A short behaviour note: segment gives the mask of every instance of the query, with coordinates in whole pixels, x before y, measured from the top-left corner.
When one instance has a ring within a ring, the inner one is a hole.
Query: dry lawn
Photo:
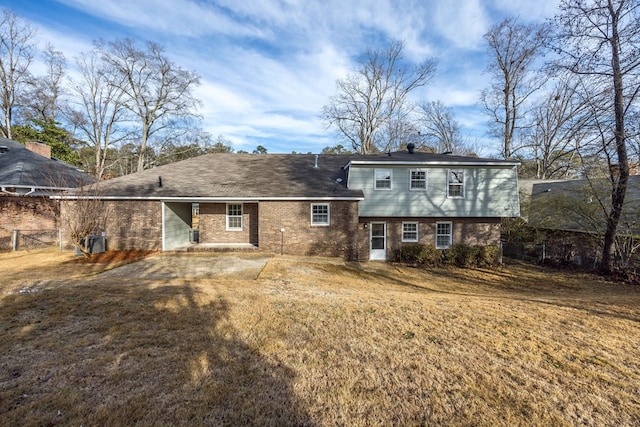
[[[86,263],[56,252],[0,254],[3,276],[0,288],[0,425],[327,425],[470,425],[479,426],[552,425],[640,425],[640,291],[633,286],[612,283],[587,275],[554,272],[524,265],[512,265],[497,271],[461,270],[425,271],[379,263],[346,264],[336,259],[273,257],[254,280],[241,276],[145,278],[145,274],[99,274],[128,260],[114,257],[104,262]],[[170,256],[153,255],[156,265],[165,258],[168,270],[173,264]],[[193,258],[200,266],[220,255]]]

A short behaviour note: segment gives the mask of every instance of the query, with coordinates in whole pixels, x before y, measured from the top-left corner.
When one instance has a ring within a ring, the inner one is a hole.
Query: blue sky
[[[12,9],[38,29],[37,38],[42,47],[47,41],[65,54],[70,63],[75,55],[91,48],[93,40],[100,38],[110,40],[127,36],[143,41],[150,40],[162,45],[171,59],[184,68],[196,71],[201,77],[202,85],[196,89],[196,95],[202,102],[203,127],[215,137],[220,134],[232,142],[235,149],[250,151],[261,144],[271,152],[318,152],[339,142],[335,134],[326,128],[319,118],[321,109],[335,92],[335,82],[352,70],[356,56],[368,49],[382,46],[390,39],[404,40],[407,58],[418,63],[431,56],[438,60],[438,74],[431,85],[413,94],[416,100],[441,101],[453,109],[466,137],[483,145],[483,156],[495,153],[486,135],[486,118],[477,104],[479,92],[487,85],[485,45],[482,37],[491,25],[509,16],[517,16],[522,23],[537,22],[553,16],[558,0],[317,0],[57,0],[0,0],[2,6]]]

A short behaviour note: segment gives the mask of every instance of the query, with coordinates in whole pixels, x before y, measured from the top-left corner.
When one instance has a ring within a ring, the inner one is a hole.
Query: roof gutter
[[[364,200],[364,196],[340,197],[250,197],[159,197],[138,197],[116,196],[95,196],[53,195],[51,199],[68,200],[84,200],[97,198],[101,200],[127,200],[150,201],[177,202],[245,202],[276,201],[359,201]]]
[[[0,188],[0,192],[5,193],[3,194],[15,195],[16,197],[20,193],[7,190],[5,186],[1,186]]]
[[[522,164],[518,161],[473,161],[467,162],[453,161],[374,161],[352,160],[344,167],[347,168],[353,165],[417,165],[440,166],[500,166],[518,166]]]
[[[1,186],[0,188],[0,192],[3,193],[15,196],[27,196],[35,192],[38,188],[39,187],[11,186],[11,188],[29,189],[30,190],[25,193],[21,193],[16,191],[11,191],[7,190],[7,186]]]

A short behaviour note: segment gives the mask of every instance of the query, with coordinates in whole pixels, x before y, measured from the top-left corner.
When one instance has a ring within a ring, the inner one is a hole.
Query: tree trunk
[[[600,270],[601,274],[611,274],[615,268],[615,241],[618,225],[623,207],[629,175],[629,168],[624,127],[625,119],[622,73],[620,63],[620,42],[618,30],[618,14],[614,11],[611,1],[608,2],[612,20],[612,35],[611,39],[612,59],[612,67],[614,90],[615,136],[615,140],[618,163],[617,167],[610,170],[612,183],[611,210],[608,216]]]
[[[142,172],[144,169],[145,158],[147,145],[148,141],[148,137],[150,126],[146,121],[143,125],[141,141],[139,148],[138,157],[137,172]]]
[[[6,112],[6,124],[5,122],[6,129],[5,127],[6,133],[6,138],[8,139],[12,139],[12,131],[11,127],[12,115],[11,108],[8,108]]]

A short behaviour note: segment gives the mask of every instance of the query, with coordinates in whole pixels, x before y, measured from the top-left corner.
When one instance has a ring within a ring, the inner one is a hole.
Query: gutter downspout
[[[11,195],[16,196],[20,194],[16,192],[13,192],[6,190],[6,186],[2,186],[0,189],[0,192]]]
[[[6,188],[6,186],[1,186],[0,188],[0,192],[6,194],[8,194],[14,196],[27,196],[35,192],[36,190],[36,188],[35,187],[31,187],[29,191],[23,194],[16,192],[8,191]]]

